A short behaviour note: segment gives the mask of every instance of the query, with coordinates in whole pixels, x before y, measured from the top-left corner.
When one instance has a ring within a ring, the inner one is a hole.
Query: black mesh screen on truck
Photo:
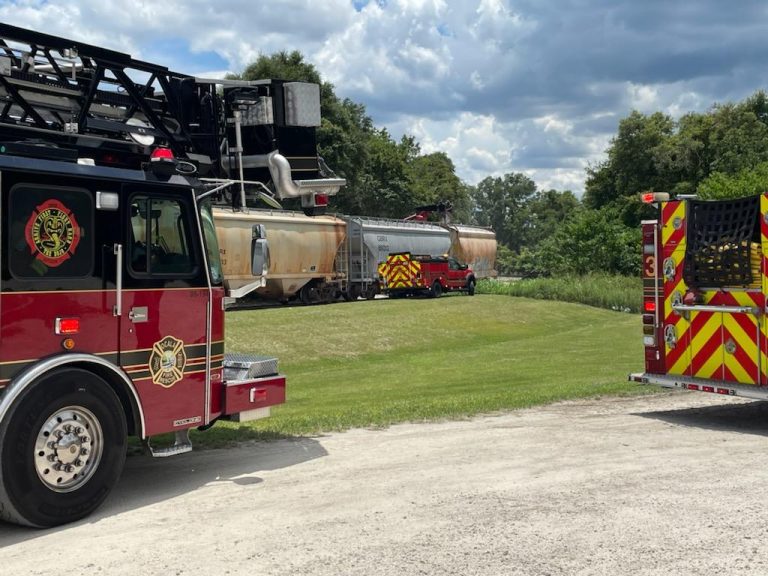
[[[759,253],[760,239],[759,214],[760,208],[760,195],[739,199],[716,201],[706,201],[692,200],[688,201],[687,228],[687,242],[683,275],[687,285],[691,287],[747,287],[759,278],[759,264],[756,271],[753,270],[754,256],[753,251]]]

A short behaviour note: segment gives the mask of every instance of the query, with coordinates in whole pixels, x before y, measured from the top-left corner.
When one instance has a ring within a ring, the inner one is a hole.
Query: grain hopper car
[[[468,265],[474,272],[477,279],[491,278],[496,277],[495,263],[497,248],[497,240],[493,230],[486,228],[456,224],[449,224],[445,226],[449,230],[451,243],[449,252],[450,256],[463,263]]]
[[[310,217],[300,212],[279,210],[254,210],[236,211],[229,208],[217,207],[213,211],[221,254],[225,284],[231,297],[240,298],[247,296],[284,302],[297,297],[304,304],[334,301],[341,296],[342,284],[336,265],[336,257],[345,239],[347,225],[342,219],[328,215]]]

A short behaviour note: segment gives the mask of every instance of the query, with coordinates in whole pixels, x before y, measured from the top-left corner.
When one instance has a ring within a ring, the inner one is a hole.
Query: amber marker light
[[[62,347],[66,350],[73,350],[75,346],[75,342],[74,339],[70,338],[65,338],[62,342]]]

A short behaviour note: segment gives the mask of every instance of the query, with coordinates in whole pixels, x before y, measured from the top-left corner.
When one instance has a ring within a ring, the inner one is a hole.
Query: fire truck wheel
[[[432,288],[430,292],[430,296],[434,298],[439,298],[442,294],[442,287],[439,281],[435,281],[432,286]]]
[[[75,521],[93,512],[103,501],[116,483],[122,471],[126,453],[126,422],[122,407],[115,393],[101,378],[85,370],[68,367],[48,374],[34,384],[15,407],[0,429],[0,519],[35,527],[48,527]]]
[[[474,296],[475,294],[476,287],[476,283],[474,279],[470,279],[468,282],[467,287],[467,294],[470,296]]]

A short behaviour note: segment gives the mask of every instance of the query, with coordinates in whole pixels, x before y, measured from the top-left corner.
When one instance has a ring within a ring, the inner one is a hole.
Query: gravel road
[[[697,394],[674,393],[643,397],[579,401],[456,422],[400,425],[383,430],[359,430],[313,438],[244,445],[234,449],[196,452],[165,460],[129,457],[123,479],[103,507],[87,520],[57,529],[37,531],[0,524],[0,572],[3,576],[60,575],[354,575],[585,575],[768,574],[768,501],[768,404]]]

